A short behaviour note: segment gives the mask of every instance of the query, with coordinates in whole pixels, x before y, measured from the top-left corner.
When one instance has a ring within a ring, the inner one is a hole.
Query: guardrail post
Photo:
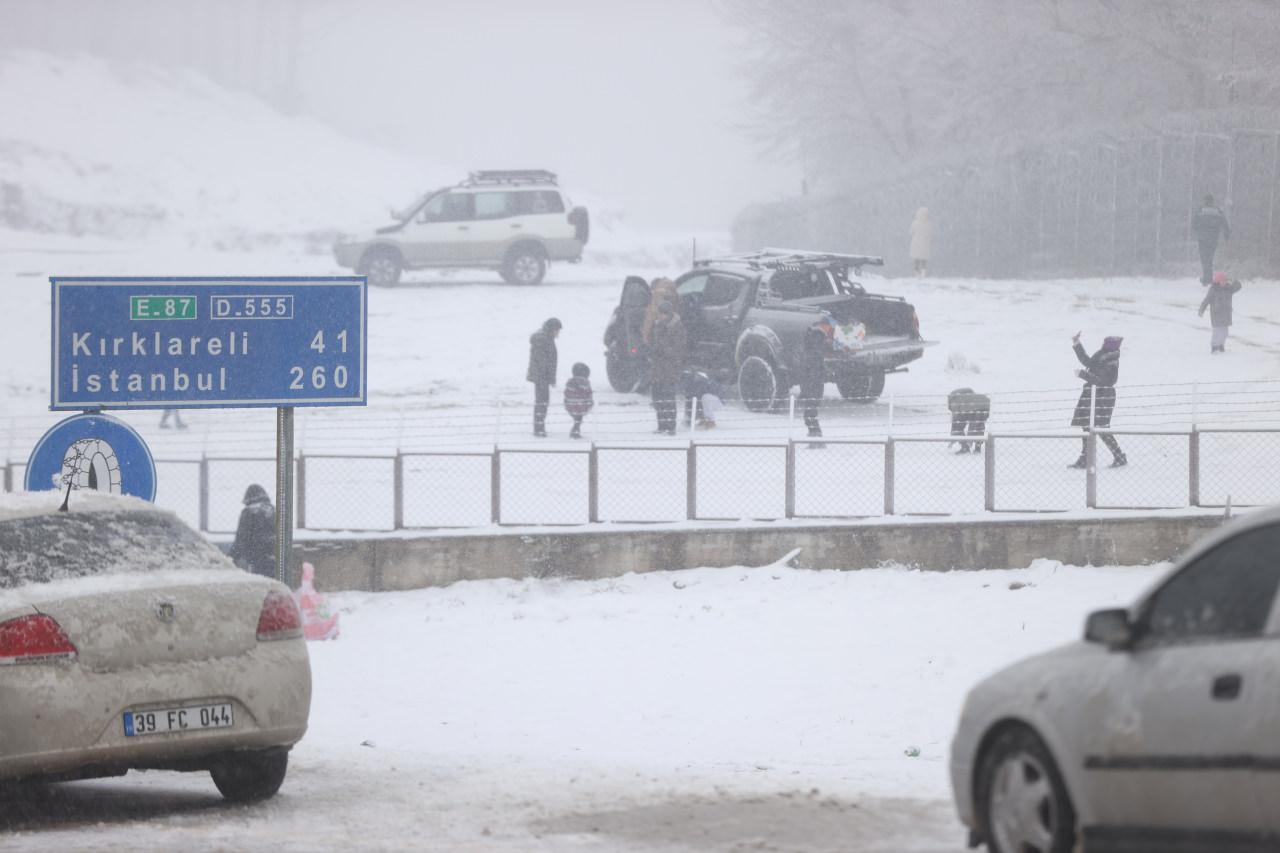
[[[598,451],[594,441],[590,447],[588,459],[588,512],[589,522],[594,523],[599,521],[599,512],[598,508],[599,496]]]
[[[306,497],[307,493],[306,482],[306,468],[305,455],[299,451],[297,459],[297,466],[295,494],[296,518],[296,527],[300,529],[306,529]]]
[[[403,476],[403,455],[398,447],[393,462],[393,527],[398,530],[404,528],[404,499]]]
[[[1086,465],[1086,507],[1092,509],[1097,507],[1097,434],[1092,427],[1088,429],[1085,441]]]
[[[501,523],[501,464],[500,460],[501,452],[497,445],[495,445],[491,459],[491,522],[496,525]]]
[[[1189,505],[1193,507],[1200,507],[1200,435],[1197,426],[1193,423],[1189,436]]]
[[[995,501],[995,440],[993,436],[988,435],[985,442],[984,465],[984,502],[985,510],[989,512],[995,512]]]
[[[895,491],[894,487],[895,471],[895,442],[891,436],[886,439],[885,445],[884,472],[884,515],[894,515]]]
[[[795,517],[796,477],[796,442],[789,437],[786,449],[785,474],[785,516],[789,519]]]
[[[206,455],[202,454],[199,464],[198,483],[198,520],[200,532],[208,532],[209,526],[210,491],[209,486],[209,461]]]
[[[686,471],[687,475],[686,492],[686,515],[688,520],[696,520],[697,516],[697,444],[690,441],[687,452]]]

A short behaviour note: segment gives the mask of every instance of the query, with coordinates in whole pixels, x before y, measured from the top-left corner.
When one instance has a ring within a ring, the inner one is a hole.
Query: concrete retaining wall
[[[892,563],[939,571],[1026,567],[1040,557],[1075,565],[1136,565],[1170,560],[1222,522],[1220,515],[1172,515],[1120,518],[882,522],[800,526],[763,525],[680,529],[576,530],[549,532],[492,532],[487,534],[311,540],[295,541],[295,558],[315,564],[319,589],[381,591],[440,586],[466,579],[543,577],[550,576],[590,579],[657,570],[769,564],[800,548],[792,565],[816,569],[856,569]]]

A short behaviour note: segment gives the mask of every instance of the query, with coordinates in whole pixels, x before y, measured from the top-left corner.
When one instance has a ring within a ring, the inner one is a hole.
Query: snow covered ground
[[[1040,560],[1026,570],[940,573],[883,568],[852,572],[813,572],[777,566],[654,573],[593,582],[546,580],[468,582],[408,594],[335,594],[329,602],[342,613],[340,639],[311,645],[315,685],[310,732],[292,755],[290,775],[276,799],[252,808],[223,805],[207,776],[153,773],[69,785],[0,802],[0,849],[153,850],[183,849],[558,851],[962,851],[963,834],[953,815],[945,772],[949,741],[963,694],[975,680],[1026,654],[1078,637],[1088,610],[1127,603],[1160,573],[1161,568],[1078,568]]]

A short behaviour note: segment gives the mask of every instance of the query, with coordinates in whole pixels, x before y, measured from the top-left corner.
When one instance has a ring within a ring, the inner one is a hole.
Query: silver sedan
[[[1088,617],[1083,641],[1028,659],[979,683],[968,695],[952,746],[951,778],[960,818],[969,827],[971,846],[984,842],[992,853],[1068,853],[1081,841],[1085,850],[1280,850],[1280,569],[1280,508],[1249,514],[1197,544],[1153,589],[1130,608],[1098,611]]]
[[[219,791],[230,800],[270,798],[284,782],[290,749],[306,732],[311,694],[310,666],[298,612],[288,589],[278,581],[246,574],[175,516],[137,500],[75,492],[65,513],[49,494],[0,496],[0,782],[19,780],[57,781],[121,775],[134,768],[209,772]]]

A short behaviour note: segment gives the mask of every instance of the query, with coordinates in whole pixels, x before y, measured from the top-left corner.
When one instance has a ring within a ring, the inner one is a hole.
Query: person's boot
[[[1069,468],[1082,469],[1087,467],[1087,457],[1082,453],[1075,461],[1068,466]]]
[[[1114,456],[1110,467],[1115,468],[1123,467],[1127,465],[1127,457],[1122,452]]]
[[[575,424],[571,429],[569,436],[571,438],[578,439],[582,437],[579,425]]]

